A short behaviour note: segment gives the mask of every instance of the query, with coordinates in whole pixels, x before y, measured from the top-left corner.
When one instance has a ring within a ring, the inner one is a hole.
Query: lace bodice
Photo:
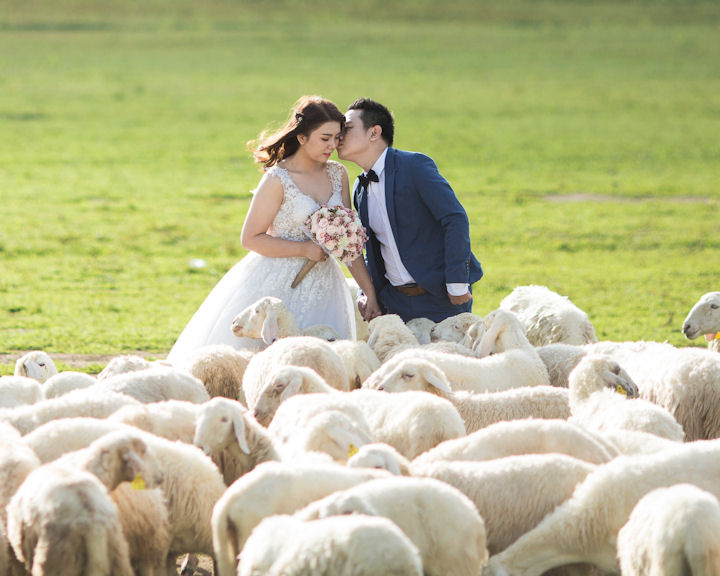
[[[321,206],[311,197],[301,192],[293,180],[289,171],[282,167],[275,165],[268,170],[268,174],[279,178],[282,184],[284,192],[284,199],[269,231],[272,236],[298,241],[306,238],[303,230],[305,221],[309,215]],[[327,169],[332,185],[332,195],[327,203],[328,207],[342,204],[342,179],[343,167],[339,162],[328,161]]]

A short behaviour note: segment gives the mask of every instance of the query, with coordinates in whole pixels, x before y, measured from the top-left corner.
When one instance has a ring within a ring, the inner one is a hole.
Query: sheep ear
[[[423,376],[427,383],[440,390],[447,393],[451,393],[451,389],[445,375],[433,367],[426,367],[423,371]]]
[[[143,463],[141,459],[138,454],[131,450],[125,450],[122,455],[123,460],[126,466],[129,473],[127,478],[134,479],[139,474],[141,474],[143,470]]]
[[[27,376],[33,379],[38,380],[42,377],[42,370],[40,366],[34,361],[28,361],[22,365]]]
[[[294,374],[290,380],[284,385],[280,395],[280,400],[281,402],[286,400],[290,397],[301,393],[302,389],[303,378],[301,374]]]
[[[500,333],[500,322],[496,320],[497,321],[492,322],[480,340],[477,346],[477,353],[480,358],[486,357],[492,354],[496,348],[496,343]]]
[[[261,330],[261,337],[265,344],[269,345],[279,338],[279,327],[277,317],[275,314],[268,314],[263,322]]]
[[[233,419],[233,428],[240,450],[246,454],[250,454],[250,450],[246,438],[246,425],[241,411],[236,409]]]

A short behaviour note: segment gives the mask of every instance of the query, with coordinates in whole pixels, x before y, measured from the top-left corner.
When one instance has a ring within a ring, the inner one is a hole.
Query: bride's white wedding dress
[[[280,297],[292,312],[300,329],[317,324],[330,325],[342,339],[355,339],[354,304],[340,264],[332,257],[317,263],[296,288],[291,288],[291,283],[306,261],[306,258],[272,258],[250,252],[225,275],[212,290],[178,338],[168,356],[168,361],[177,363],[197,348],[211,344],[226,344],[240,348],[244,342],[232,334],[231,323],[238,313],[264,296]],[[284,199],[268,233],[273,236],[296,241],[307,240],[303,227],[306,218],[321,206],[312,198],[301,192],[286,169],[275,165],[267,173],[281,180],[284,192]],[[342,164],[329,160],[327,168],[333,192],[327,206],[342,205]]]

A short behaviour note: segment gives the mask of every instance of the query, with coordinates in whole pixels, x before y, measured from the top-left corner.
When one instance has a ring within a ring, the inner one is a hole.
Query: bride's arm
[[[368,321],[374,317],[382,314],[368,270],[363,256],[362,255],[346,266],[365,296],[365,301],[360,303],[362,315]],[[342,197],[343,203],[346,208],[352,208],[350,201],[349,186],[349,180],[346,170],[343,170],[342,187]]]
[[[317,261],[325,259],[327,255],[319,246],[310,240],[304,241],[294,241],[271,236],[267,232],[279,210],[283,200],[283,187],[279,179],[266,174],[262,179],[254,195],[243,225],[241,236],[241,243],[244,248],[268,257],[304,257]]]

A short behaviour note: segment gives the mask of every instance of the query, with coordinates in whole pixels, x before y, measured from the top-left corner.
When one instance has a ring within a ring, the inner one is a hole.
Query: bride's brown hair
[[[307,136],[318,127],[324,123],[334,121],[339,122],[342,130],[345,123],[344,116],[332,101],[316,96],[303,96],[295,104],[285,124],[280,130],[270,133],[263,131],[256,140],[252,140],[247,143],[248,147],[252,152],[256,162],[268,169],[283,159],[292,156],[298,149],[300,145],[297,136],[301,134]]]

